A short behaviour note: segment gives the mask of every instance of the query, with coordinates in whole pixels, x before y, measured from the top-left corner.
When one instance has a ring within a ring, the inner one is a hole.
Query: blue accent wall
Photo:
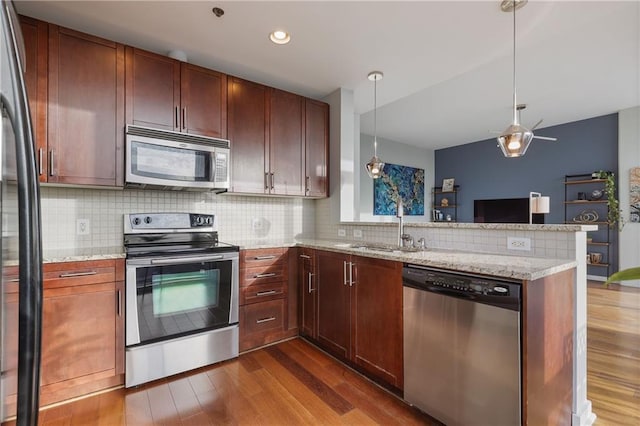
[[[539,192],[546,196],[550,196],[550,213],[545,216],[545,223],[564,223],[564,175],[590,173],[597,170],[606,170],[618,173],[618,113],[535,130],[536,135],[558,137],[557,142],[534,139],[523,157],[517,158],[508,158],[504,157],[494,138],[435,151],[435,185],[440,186],[444,178],[455,178],[455,184],[460,186],[458,197],[458,222],[473,222],[473,203],[475,199],[519,198],[529,196],[529,192]],[[617,244],[617,231],[612,231],[614,254],[612,258],[613,265],[617,265],[617,259],[615,255]]]

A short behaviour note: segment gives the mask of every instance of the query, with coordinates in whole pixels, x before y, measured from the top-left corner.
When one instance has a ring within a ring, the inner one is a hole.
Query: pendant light
[[[517,109],[516,86],[516,10],[524,6],[528,0],[504,0],[501,4],[501,10],[505,12],[513,11],[513,123],[498,136],[498,144],[502,151],[505,157],[518,157],[524,155],[533,138],[533,132],[519,124],[519,115]]]
[[[371,159],[365,166],[368,174],[372,179],[376,179],[380,177],[385,163],[380,160],[377,155],[377,82],[383,78],[383,73],[379,71],[373,71],[368,74],[368,78],[370,81],[374,81],[374,155]]]

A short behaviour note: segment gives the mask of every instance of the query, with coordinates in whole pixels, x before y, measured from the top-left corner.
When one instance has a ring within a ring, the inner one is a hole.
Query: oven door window
[[[218,328],[229,326],[230,303],[231,301],[232,261],[208,262],[142,267],[136,269],[136,296],[140,338],[140,343],[147,343]]]
[[[184,148],[177,148],[146,143],[135,141],[131,141],[131,172],[135,175],[166,180],[193,182],[208,182],[213,181],[212,170],[212,153],[205,151],[201,151]]]

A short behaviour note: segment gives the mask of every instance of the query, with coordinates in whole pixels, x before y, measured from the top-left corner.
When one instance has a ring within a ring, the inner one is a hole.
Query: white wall
[[[431,220],[431,187],[434,181],[434,151],[409,145],[378,137],[378,155],[384,162],[424,169],[425,173],[425,207],[425,214],[421,216],[405,216],[406,222],[426,222]],[[366,172],[364,164],[373,154],[373,137],[365,134],[360,134],[360,156],[361,162],[358,166],[360,173],[360,187],[359,220],[367,222],[397,222],[396,216],[373,216],[373,181]]]
[[[618,170],[619,194],[620,205],[626,223],[619,235],[619,268],[623,269],[640,266],[640,223],[629,223],[629,177],[630,169],[634,167],[640,167],[640,107],[627,109],[619,112]],[[640,280],[622,282],[622,284],[640,287]]]

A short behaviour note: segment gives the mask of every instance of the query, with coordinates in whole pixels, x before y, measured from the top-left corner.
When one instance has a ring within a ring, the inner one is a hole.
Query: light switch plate
[[[361,239],[363,237],[363,233],[362,230],[358,229],[354,229],[353,232],[353,237],[356,238]]]
[[[338,229],[338,236],[341,237],[346,237],[346,230],[344,229]]]

